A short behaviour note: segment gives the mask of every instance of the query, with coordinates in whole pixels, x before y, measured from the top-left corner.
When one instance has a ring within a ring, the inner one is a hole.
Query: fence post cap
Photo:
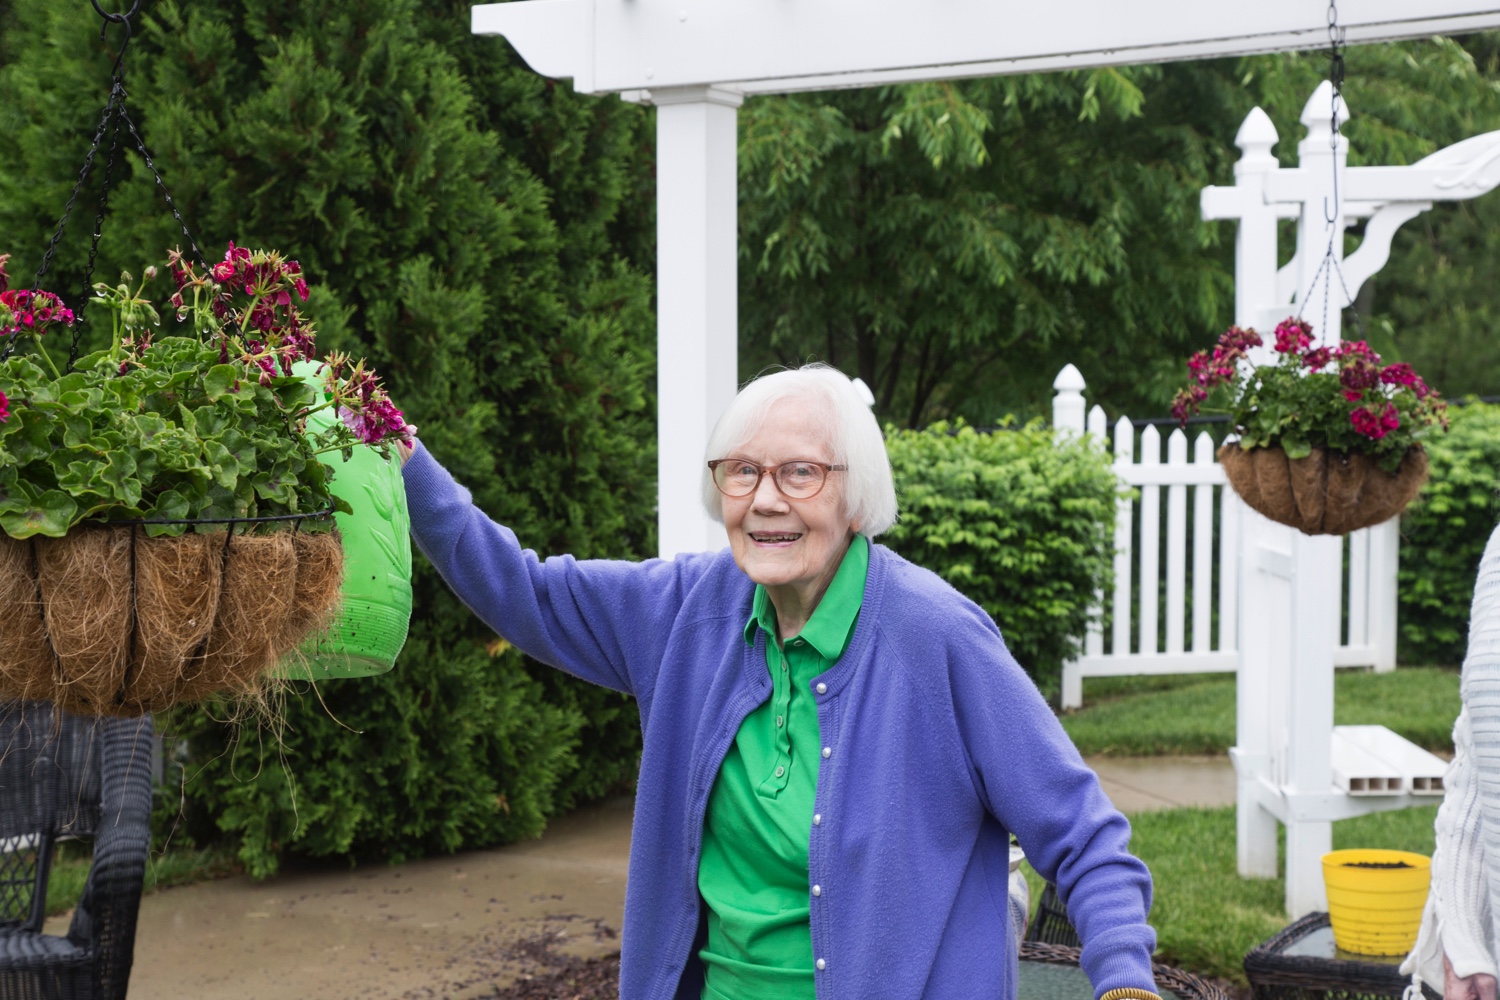
[[[1059,392],[1066,391],[1081,392],[1086,386],[1085,380],[1075,365],[1068,363],[1060,372],[1054,381],[1053,388]]]
[[[1257,106],[1246,115],[1235,138],[1235,145],[1247,154],[1253,150],[1267,152],[1279,141],[1279,134],[1273,122],[1263,109]]]

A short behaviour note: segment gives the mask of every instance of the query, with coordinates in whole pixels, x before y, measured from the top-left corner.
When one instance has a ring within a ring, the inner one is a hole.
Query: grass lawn
[[[1233,807],[1209,809],[1184,808],[1133,815],[1132,850],[1150,867],[1156,892],[1150,920],[1158,932],[1158,960],[1200,974],[1245,984],[1242,962],[1244,953],[1288,924],[1283,908],[1284,884],[1282,879],[1241,879],[1236,872],[1235,820]],[[1370,847],[1401,849],[1431,855],[1436,805],[1369,815],[1333,824],[1333,848]],[[1043,882],[1028,870],[1034,900],[1039,899]]]
[[[1159,960],[1199,973],[1243,984],[1242,955],[1285,925],[1283,879],[1242,879],[1236,874],[1234,808],[1176,809],[1134,815],[1132,848],[1151,868],[1157,890],[1151,920],[1159,935]],[[1085,755],[1223,754],[1235,739],[1235,681],[1232,674],[1096,679],[1085,682],[1085,707],[1062,717],[1064,727]],[[1383,724],[1432,751],[1452,753],[1451,728],[1459,710],[1459,673],[1456,669],[1403,667],[1388,675],[1351,669],[1338,671],[1335,682],[1335,720],[1341,724]],[[1388,847],[1432,854],[1435,805],[1371,815],[1334,823],[1334,847]],[[1032,875],[1034,899],[1040,892],[1041,882]]]
[[[237,873],[242,870],[231,848],[192,849],[188,848],[174,848],[161,853],[154,853],[148,858],[143,891],[148,893],[157,888],[201,882]],[[90,845],[74,842],[65,842],[60,845],[48,878],[47,909],[49,916],[65,912],[75,906],[82,895],[90,864],[91,853]]]
[[[1224,753],[1233,742],[1235,729],[1235,679],[1233,674],[1086,679],[1083,708],[1062,716],[1063,726],[1083,753],[1128,756]],[[1335,683],[1335,721],[1340,724],[1383,724],[1421,746],[1440,753],[1452,752],[1451,730],[1459,710],[1459,672],[1455,669],[1435,667],[1402,667],[1387,675],[1359,670],[1338,670]]]

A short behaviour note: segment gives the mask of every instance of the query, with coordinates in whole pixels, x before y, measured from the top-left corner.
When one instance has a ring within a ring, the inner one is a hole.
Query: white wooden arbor
[[[1240,665],[1237,677],[1237,746],[1231,751],[1238,775],[1237,856],[1241,875],[1275,877],[1277,870],[1277,822],[1286,825],[1286,905],[1289,917],[1327,908],[1319,857],[1331,848],[1331,821],[1360,814],[1433,802],[1442,785],[1404,775],[1395,761],[1378,788],[1340,788],[1334,777],[1362,752],[1356,742],[1373,738],[1390,759],[1422,753],[1392,735],[1334,726],[1334,671],[1341,579],[1339,537],[1309,537],[1245,509],[1240,525]],[[1236,220],[1236,324],[1268,333],[1280,320],[1300,310],[1324,345],[1340,342],[1340,312],[1387,261],[1395,230],[1439,201],[1470,199],[1500,186],[1500,131],[1465,140],[1409,166],[1347,167],[1348,140],[1331,141],[1331,85],[1325,82],[1309,99],[1301,119],[1308,132],[1298,146],[1299,166],[1281,169],[1271,151],[1279,137],[1269,118],[1258,107],[1247,116],[1235,140],[1242,152],[1232,187],[1207,187],[1200,196],[1204,218]],[[1299,221],[1292,260],[1278,267],[1277,223],[1281,218]],[[1343,260],[1345,226],[1365,219],[1364,237],[1354,254]],[[1338,270],[1321,269],[1331,237]],[[1256,363],[1272,361],[1272,347],[1266,346]],[[1395,560],[1393,539],[1388,552],[1370,557]],[[1341,199],[1334,198],[1335,170]]]
[[[723,534],[700,509],[698,464],[710,429],[737,387],[736,110],[747,95],[1226,56],[1327,45],[1327,4],[1321,0],[1260,0],[1252,4],[1206,4],[1196,0],[1084,0],[1052,5],[1003,0],[950,0],[926,5],[894,0],[521,0],[472,7],[474,33],[505,36],[531,67],[549,77],[570,78],[579,93],[617,94],[658,106],[658,524],[661,555],[723,547]],[[1350,44],[1500,28],[1500,0],[1341,0],[1338,14]]]

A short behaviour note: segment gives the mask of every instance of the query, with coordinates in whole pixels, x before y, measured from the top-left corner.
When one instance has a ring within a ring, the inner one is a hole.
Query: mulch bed
[[[595,944],[618,941],[618,931],[599,919],[566,914],[549,916],[514,937],[498,938],[486,937],[461,956],[455,956],[453,973],[438,976],[433,985],[408,992],[402,1000],[446,1000],[455,996],[488,1000],[619,1000],[619,952],[586,959],[564,953],[558,948],[573,941],[591,938]]]
[[[546,973],[519,979],[511,985],[487,995],[498,1000],[619,1000],[619,952],[593,959],[585,960],[562,956],[553,956],[563,959],[562,967]]]

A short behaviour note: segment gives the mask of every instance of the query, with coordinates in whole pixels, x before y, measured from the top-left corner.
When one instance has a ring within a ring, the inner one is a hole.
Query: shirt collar
[[[869,561],[869,542],[863,535],[856,534],[827,590],[799,635],[815,648],[824,659],[831,662],[839,658],[847,646],[863,602]],[[769,640],[776,635],[776,618],[775,609],[764,586],[756,585],[751,615],[744,628],[746,643],[754,644],[756,629],[766,631]]]

